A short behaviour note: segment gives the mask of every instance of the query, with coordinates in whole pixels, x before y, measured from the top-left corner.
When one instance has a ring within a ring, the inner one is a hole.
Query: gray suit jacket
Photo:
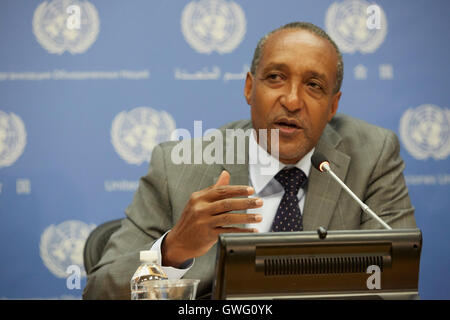
[[[126,210],[127,217],[123,220],[121,228],[111,236],[101,260],[89,276],[82,297],[86,299],[130,299],[130,280],[139,264],[139,251],[150,249],[153,243],[177,222],[191,194],[213,184],[224,168],[231,174],[231,184],[240,185],[248,185],[248,153],[244,164],[204,164],[176,165],[171,160],[171,152],[177,142],[167,142],[159,145],[153,150],[151,163],[147,175],[142,177],[132,203]],[[326,127],[316,147],[316,151],[324,154],[330,162],[333,170],[355,193],[363,201],[386,222],[394,228],[415,228],[414,209],[411,205],[403,174],[404,164],[399,155],[399,141],[393,132],[344,115],[336,115]],[[315,230],[321,226],[331,230],[374,229],[382,227],[362,211],[356,202],[342,190],[340,186],[327,175],[323,174],[312,168],[309,176],[303,213],[303,222],[304,230]],[[197,296],[210,292],[215,268],[216,245],[208,253],[195,259],[193,267],[185,274],[184,278],[200,279]],[[248,119],[231,123],[221,129],[251,129],[251,123]],[[202,152],[198,147],[205,148],[205,143],[193,147],[192,152]]]

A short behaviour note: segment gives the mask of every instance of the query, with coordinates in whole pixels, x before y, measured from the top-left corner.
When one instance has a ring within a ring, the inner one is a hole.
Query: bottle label
[[[133,280],[143,278],[142,280],[146,280],[144,278],[150,279],[154,278],[161,279],[167,279],[166,275],[161,268],[157,268],[159,267],[143,264],[137,269],[132,279]]]

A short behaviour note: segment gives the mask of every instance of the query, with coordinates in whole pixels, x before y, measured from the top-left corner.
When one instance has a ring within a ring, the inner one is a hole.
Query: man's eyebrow
[[[263,73],[267,72],[271,70],[283,70],[288,68],[286,64],[282,63],[270,63],[262,69]]]
[[[326,74],[315,71],[313,70],[311,70],[306,72],[306,75],[310,77],[313,77],[324,80],[325,81],[329,80],[328,79],[326,75]]]

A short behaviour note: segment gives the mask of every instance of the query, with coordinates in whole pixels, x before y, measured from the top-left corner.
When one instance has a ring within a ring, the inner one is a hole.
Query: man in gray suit
[[[336,114],[341,93],[340,89],[343,76],[342,57],[337,47],[323,30],[309,23],[292,23],[275,30],[261,39],[255,51],[251,69],[245,81],[244,94],[251,109],[251,120],[238,121],[224,126],[220,131],[225,138],[223,142],[223,160],[232,152],[235,162],[182,164],[174,161],[175,150],[179,144],[172,142],[162,143],[153,150],[149,171],[141,180],[133,201],[126,211],[127,216],[119,230],[111,236],[101,260],[90,273],[83,297],[87,299],[130,299],[130,279],[139,264],[139,250],[158,250],[160,261],[170,278],[201,279],[197,296],[210,292],[214,274],[217,237],[222,232],[271,232],[285,193],[275,174],[261,174],[262,166],[256,155],[262,154],[271,159],[277,154],[276,161],[278,169],[299,168],[307,179],[298,192],[295,208],[300,213],[300,230],[314,230],[321,226],[330,229],[367,229],[380,228],[379,224],[363,212],[357,204],[328,176],[311,167],[310,158],[314,152],[320,152],[327,157],[334,172],[366,203],[386,222],[394,228],[415,228],[414,212],[403,177],[404,164],[399,155],[399,143],[394,133],[347,116]],[[230,148],[230,130],[246,130],[252,128],[256,131],[246,137],[245,151]],[[201,139],[201,143],[192,143],[191,155],[205,152],[207,142]],[[270,137],[274,129],[278,132],[277,153]],[[265,144],[260,129],[268,131]],[[244,161],[240,164],[237,158],[243,155]]]

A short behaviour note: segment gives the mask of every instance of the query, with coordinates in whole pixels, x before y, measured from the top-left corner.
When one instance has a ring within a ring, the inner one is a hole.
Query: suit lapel
[[[320,172],[312,166],[309,178],[306,195],[305,204],[303,212],[303,224],[304,230],[315,230],[321,226],[327,229],[335,210],[342,189],[339,184],[334,181],[329,175]],[[344,180],[347,174],[348,168],[351,158],[346,154],[337,149],[342,139],[337,132],[328,125],[327,125],[322,136],[317,145],[315,152],[319,152],[325,155],[329,161],[331,168],[340,179]]]
[[[319,172],[316,168],[311,168],[303,213],[303,222],[304,230],[314,230],[321,226],[327,228],[331,220],[337,205],[342,189],[329,175]],[[341,142],[341,136],[329,125],[327,125],[316,147],[316,152],[320,152],[326,156],[330,162],[331,168],[340,179],[344,180],[347,174],[348,169],[351,157],[338,149]],[[231,164],[223,164],[214,180],[214,184],[222,170],[227,170],[230,174],[230,185],[249,185],[249,177],[248,136],[246,139],[245,162],[241,164],[238,163],[237,152],[242,152],[242,150],[238,150],[236,144],[234,147],[234,162]],[[229,151],[231,140],[225,139],[224,144],[225,152]],[[251,127],[251,123],[244,126],[243,131]],[[246,211],[236,211],[240,213]],[[239,225],[239,227],[244,227],[244,225]]]
[[[236,139],[234,137],[225,135],[224,144],[224,160],[228,152],[233,152],[233,163],[229,164],[226,163],[222,165],[223,169],[228,171],[231,175],[230,182],[231,185],[249,185],[249,157],[248,153],[249,147],[249,140],[248,136],[245,136],[245,148],[246,149],[242,150],[242,146],[238,146]],[[242,128],[236,128],[241,129],[245,132],[252,127],[250,121],[245,123]],[[242,152],[245,156],[244,161],[238,157],[242,156]]]
[[[224,142],[225,148],[225,153],[229,152],[234,149],[234,160],[232,164],[223,164],[223,170],[230,172],[230,185],[249,185],[249,156],[248,152],[249,148],[249,139],[247,135],[245,138],[245,150],[241,150],[238,146],[234,138],[227,137]],[[242,155],[242,152],[244,152],[245,158],[243,163],[239,163],[239,155]],[[252,127],[250,122],[242,128],[245,131]],[[236,227],[244,228],[245,226],[243,223],[238,225],[232,225]],[[242,210],[240,211],[233,211],[239,213],[246,213],[246,210]]]

